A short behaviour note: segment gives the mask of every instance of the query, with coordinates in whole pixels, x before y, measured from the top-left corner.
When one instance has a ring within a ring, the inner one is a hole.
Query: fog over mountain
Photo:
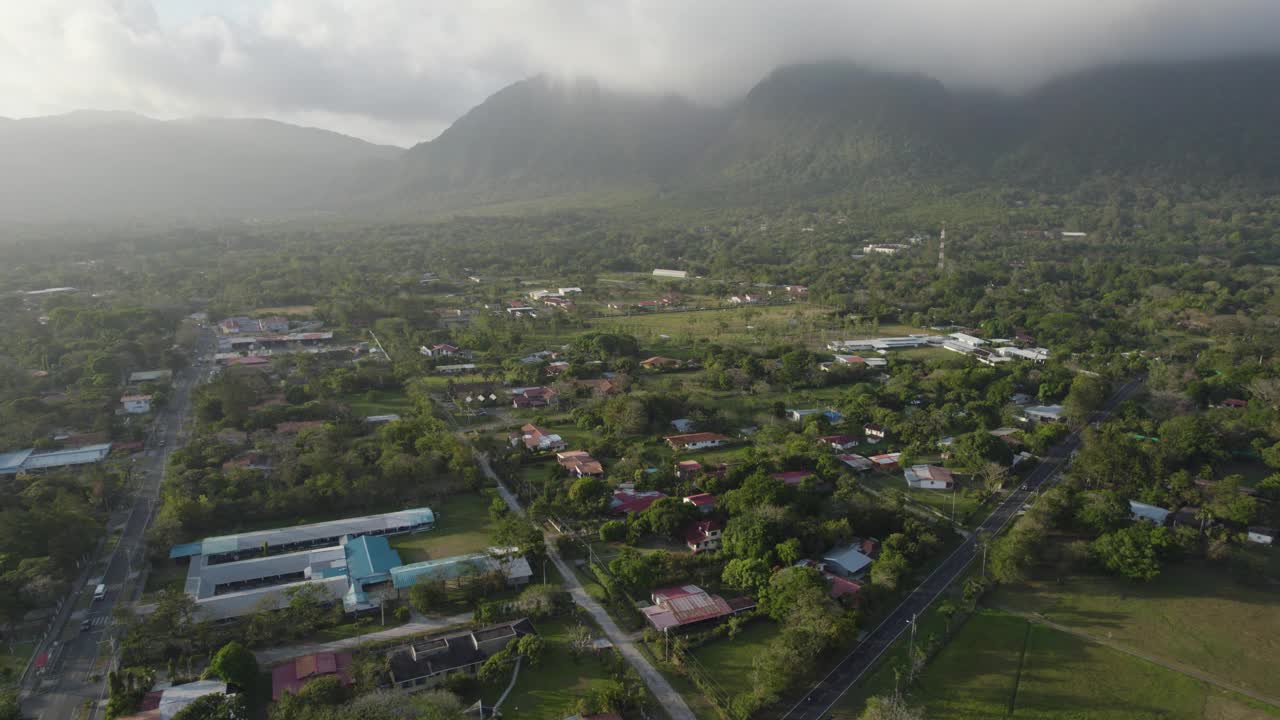
[[[1021,93],[1060,75],[1118,62],[1183,60],[1280,51],[1280,4],[1270,0],[1048,0],[1015,4],[1004,0],[911,0],[889,3],[872,0],[702,0],[622,0],[606,3],[542,0],[520,3],[430,3],[396,0],[45,0],[0,4],[0,116],[29,117],[86,108],[125,110],[161,118],[196,116],[266,117],[406,146],[432,138],[489,95],[531,76],[591,77],[609,89],[660,94],[677,93],[702,104],[725,105],[741,97],[762,77],[782,65],[846,59],[876,69],[927,74],[953,89],[982,88]]]
[[[701,105],[679,96],[614,90],[593,82],[536,77],[511,84],[464,114],[444,134],[406,150],[376,145],[332,132],[263,120],[202,119],[161,121],[123,112],[85,112],[0,122],[0,155],[7,159],[0,181],[0,221],[35,222],[161,219],[254,219],[325,215],[394,216],[575,195],[589,204],[613,193],[637,199],[714,197],[722,205],[860,191],[873,186],[956,193],[986,186],[1066,191],[1101,178],[1175,186],[1228,186],[1269,193],[1280,181],[1280,97],[1271,89],[1280,73],[1280,56],[1213,61],[1123,65],[1068,75],[1016,96],[952,89],[926,75],[884,72],[841,61],[782,66],[764,76],[744,97],[721,106]]]

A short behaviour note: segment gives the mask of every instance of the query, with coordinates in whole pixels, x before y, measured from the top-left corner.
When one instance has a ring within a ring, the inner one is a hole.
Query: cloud
[[[737,97],[773,67],[790,62],[844,58],[892,69],[924,72],[951,84],[1022,90],[1057,74],[1107,62],[1205,57],[1230,53],[1280,51],[1280,3],[1275,0],[1032,0],[787,0],[526,0],[441,3],[416,0],[154,0],[41,0],[0,6],[0,115],[25,116],[85,107],[130,110],[163,117],[197,114],[270,117],[316,124],[378,140],[405,144],[431,137],[487,95],[516,80],[541,72],[594,78],[625,89],[679,92],[711,103]]]

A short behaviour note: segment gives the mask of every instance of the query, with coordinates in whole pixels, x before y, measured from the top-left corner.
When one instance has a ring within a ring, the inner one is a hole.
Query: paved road
[[[633,638],[621,630],[600,604],[587,593],[573,570],[549,541],[546,546],[549,557],[564,579],[575,602],[590,614],[622,655],[635,669],[672,720],[697,720],[695,716],[682,697],[659,671],[648,660],[636,646]],[[487,457],[476,452],[477,461],[484,473],[496,483],[500,495],[513,512],[523,515],[524,511],[517,499],[505,486],[490,466]]]
[[[136,580],[140,580],[144,562],[144,536],[156,503],[169,453],[184,441],[183,426],[189,414],[191,391],[204,372],[200,367],[192,367],[175,374],[171,401],[163,411],[158,412],[143,454],[136,457],[134,473],[141,479],[119,541],[106,557],[94,561],[106,563],[101,582],[107,586],[106,598],[91,603],[87,611],[73,609],[95,589],[88,585],[80,588],[69,599],[49,635],[50,640],[58,639],[69,621],[74,628],[82,619],[89,619],[93,626],[90,631],[80,633],[52,652],[53,661],[42,677],[34,678],[22,703],[24,712],[37,720],[63,720],[75,717],[86,701],[96,704],[104,695],[105,675],[98,666],[100,657],[105,662],[111,650],[109,638],[111,615],[117,604],[133,602],[141,591]],[[198,337],[196,357],[210,363],[215,345],[212,333],[206,330]],[[104,677],[91,679],[98,672]],[[130,597],[121,596],[126,589]]]
[[[910,625],[913,618],[925,611],[938,595],[960,577],[977,554],[976,534],[967,539],[914,590],[874,629],[813,688],[783,716],[785,720],[820,720],[827,717],[840,698],[872,668],[880,657]],[[1073,453],[1080,446],[1080,432],[1074,432],[1052,449],[1021,486],[1009,495],[977,529],[993,535],[1002,530],[1037,492],[1054,484]],[[1141,380],[1133,380],[1121,387],[1090,421],[1101,421],[1122,402],[1132,396],[1141,385]]]

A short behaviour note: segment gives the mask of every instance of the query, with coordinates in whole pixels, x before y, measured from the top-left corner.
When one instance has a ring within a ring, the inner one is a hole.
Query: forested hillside
[[[162,122],[120,113],[84,113],[0,123],[0,147],[8,171],[0,181],[0,220],[33,222],[94,220],[253,219],[336,213],[347,216],[408,217],[515,201],[550,202],[558,207],[673,202],[687,206],[740,207],[827,198],[832,195],[925,197],[1015,187],[1022,191],[1069,193],[1103,182],[1103,188],[1137,184],[1158,186],[1187,197],[1232,193],[1266,194],[1280,181],[1280,97],[1267,89],[1280,72],[1280,57],[1096,69],[1054,81],[1019,97],[953,89],[925,76],[884,73],[837,61],[779,68],[760,81],[745,97],[722,108],[703,107],[680,97],[622,93],[585,81],[559,81],[540,76],[506,87],[459,119],[439,137],[406,150],[377,146],[333,133],[260,120],[195,120]]]

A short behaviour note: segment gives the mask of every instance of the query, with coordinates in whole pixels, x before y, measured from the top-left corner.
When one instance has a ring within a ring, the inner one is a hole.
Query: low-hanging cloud
[[[709,103],[737,97],[779,64],[840,58],[885,68],[927,73],[949,84],[1021,91],[1058,74],[1109,62],[1177,59],[1280,51],[1280,3],[1275,0],[1031,0],[788,0],[536,0],[441,3],[410,0],[244,0],[230,5],[210,0],[86,0],[41,0],[0,6],[0,115],[25,116],[89,108],[128,110],[164,117],[187,115],[263,116],[326,127],[375,140],[405,144],[431,137],[487,95],[512,82],[537,73],[595,77],[606,84],[632,90],[677,92]]]

